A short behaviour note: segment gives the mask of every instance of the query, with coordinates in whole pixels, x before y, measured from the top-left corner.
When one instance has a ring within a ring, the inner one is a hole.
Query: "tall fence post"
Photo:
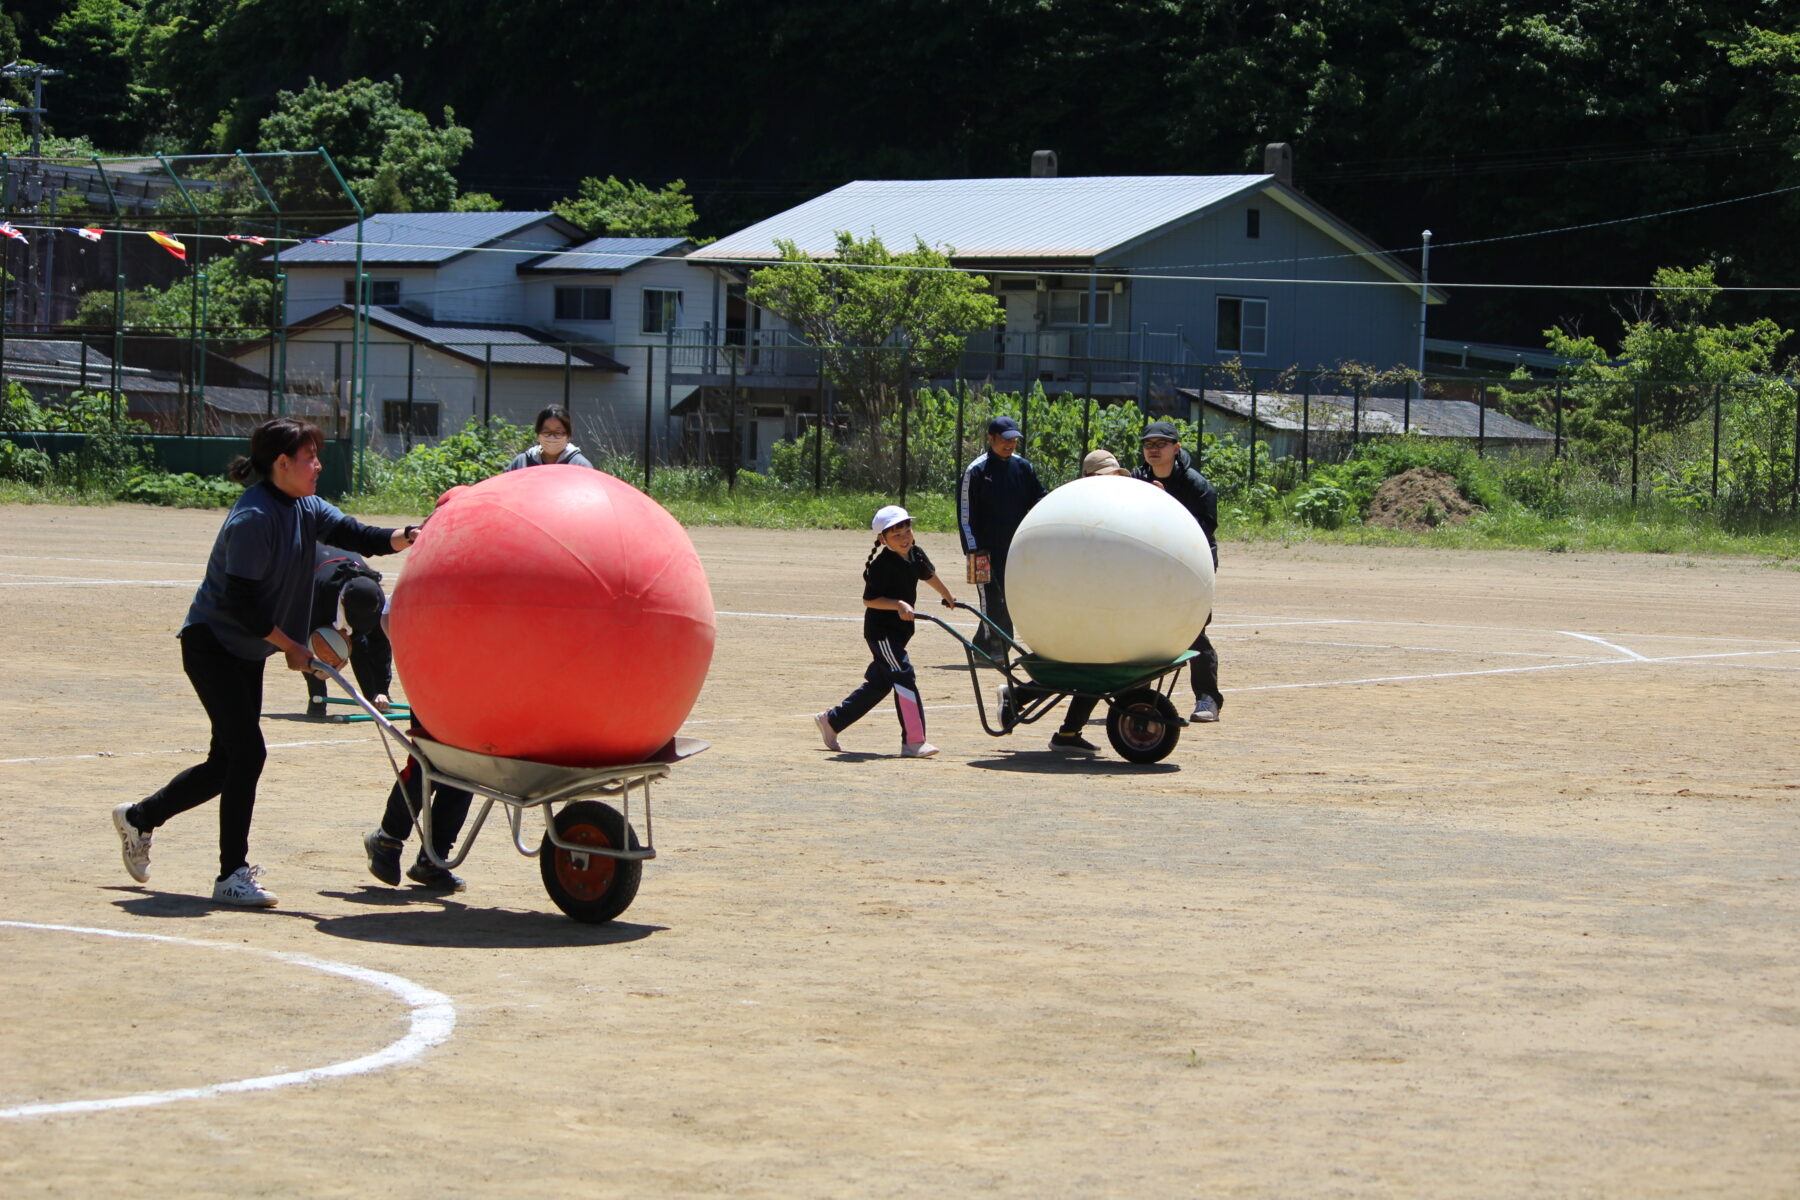
[[[1257,472],[1256,437],[1258,421],[1259,384],[1253,373],[1251,380],[1250,412],[1249,421],[1249,462],[1247,483],[1250,488],[1255,488]]]
[[[491,428],[491,408],[493,365],[493,343],[489,342],[484,344],[484,351],[483,420],[484,428]]]
[[[1313,376],[1309,374],[1304,377],[1302,385],[1302,418],[1301,441],[1302,476],[1308,479],[1310,475],[1310,410]]]
[[[1485,457],[1485,419],[1487,408],[1486,400],[1487,388],[1483,385],[1478,387],[1477,393],[1478,415],[1477,456],[1481,458]]]
[[[1406,382],[1404,393],[1403,406],[1402,435],[1410,434],[1410,414],[1415,386],[1418,386],[1422,397],[1424,378],[1421,374],[1416,381],[1409,378]]]
[[[738,401],[738,357],[734,355],[730,357],[730,394],[728,403],[727,426],[729,449],[726,461],[728,492],[734,492],[738,463],[737,419]]]
[[[956,387],[956,406],[954,455],[953,464],[959,471],[964,461],[963,456],[964,431],[965,427],[966,382],[961,376],[960,369],[955,381]]]
[[[823,480],[823,447],[826,435],[825,390],[824,376],[821,370],[816,387],[815,406],[816,418],[814,430],[814,460],[813,469],[815,493],[821,493]]]
[[[1365,383],[1359,379],[1353,389],[1353,411],[1352,444],[1353,448],[1360,446],[1360,427]]]
[[[1633,383],[1633,412],[1630,469],[1631,483],[1631,502],[1634,509],[1638,502],[1639,482],[1639,450],[1641,419],[1641,383]]]
[[[901,358],[899,476],[898,487],[900,504],[904,506],[907,496],[907,484],[909,461],[910,360],[910,345],[902,350]]]
[[[562,403],[565,411],[570,411],[570,420],[574,420],[571,408],[572,380],[572,344],[565,341],[564,346],[563,385]],[[571,428],[570,433],[572,439],[575,431]]]
[[[1559,380],[1556,386],[1553,401],[1555,406],[1554,419],[1554,458],[1560,460],[1563,448],[1564,424],[1564,383]]]
[[[645,398],[643,443],[644,489],[649,493],[652,477],[653,410],[654,402],[654,357],[655,347],[651,345],[646,347]]]
[[[1714,383],[1713,410],[1711,490],[1712,501],[1717,502],[1719,491],[1719,478],[1722,423],[1722,384]]]
[[[408,341],[407,346],[407,376],[404,425],[404,442],[405,452],[409,454],[413,446],[415,390],[415,372],[416,342]]]

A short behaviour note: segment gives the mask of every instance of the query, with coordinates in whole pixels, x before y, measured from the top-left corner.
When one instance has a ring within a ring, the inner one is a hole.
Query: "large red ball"
[[[711,594],[697,554],[682,528],[663,507],[618,478],[585,467],[554,465],[511,471],[460,491],[436,510],[412,551],[390,605],[390,632],[398,672],[419,722],[435,740],[481,753],[573,766],[604,766],[644,761],[668,742],[688,715],[702,686],[716,639]]]

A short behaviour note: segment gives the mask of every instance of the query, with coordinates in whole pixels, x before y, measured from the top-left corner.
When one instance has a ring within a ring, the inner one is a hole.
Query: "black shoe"
[[[1012,687],[1003,685],[997,690],[998,704],[998,721],[1002,728],[1009,730],[1018,723],[1018,715]]]
[[[446,868],[436,866],[422,852],[406,872],[407,877],[422,887],[433,891],[460,892],[466,888],[466,881]]]
[[[1050,742],[1050,748],[1055,751],[1067,753],[1094,754],[1098,753],[1098,747],[1084,738],[1081,733],[1069,733],[1059,732],[1054,734]]]
[[[328,712],[326,701],[322,698],[309,699],[306,711],[307,716],[313,718],[322,718],[327,716]]]
[[[400,856],[404,844],[378,830],[365,834],[363,841],[368,860],[368,867],[371,874],[380,881],[390,886],[399,886],[401,879]]]

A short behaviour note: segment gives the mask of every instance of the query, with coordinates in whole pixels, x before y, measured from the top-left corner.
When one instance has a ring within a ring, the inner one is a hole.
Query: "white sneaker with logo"
[[[259,866],[250,865],[240,868],[225,878],[216,882],[213,894],[214,901],[238,906],[268,908],[275,907],[277,903],[276,895],[262,887],[259,881],[261,870]]]
[[[129,816],[130,803],[123,803],[112,809],[112,819],[121,841],[121,849],[123,862],[128,872],[135,881],[142,883],[148,881],[153,833],[137,829],[131,822]]]

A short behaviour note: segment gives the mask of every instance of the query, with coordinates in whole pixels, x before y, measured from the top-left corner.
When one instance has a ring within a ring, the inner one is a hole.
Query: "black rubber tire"
[[[1130,762],[1146,764],[1160,761],[1172,753],[1179,740],[1181,729],[1179,718],[1168,698],[1153,689],[1146,688],[1127,693],[1110,701],[1106,723],[1108,740],[1119,755]]]
[[[569,918],[588,923],[604,923],[617,917],[633,902],[641,881],[642,860],[623,860],[595,854],[588,855],[588,868],[576,870],[570,852],[555,846],[546,835],[540,845],[539,862],[544,886],[551,899]],[[558,836],[566,841],[612,848],[638,849],[639,842],[617,809],[598,801],[580,801],[566,805],[553,819]]]

